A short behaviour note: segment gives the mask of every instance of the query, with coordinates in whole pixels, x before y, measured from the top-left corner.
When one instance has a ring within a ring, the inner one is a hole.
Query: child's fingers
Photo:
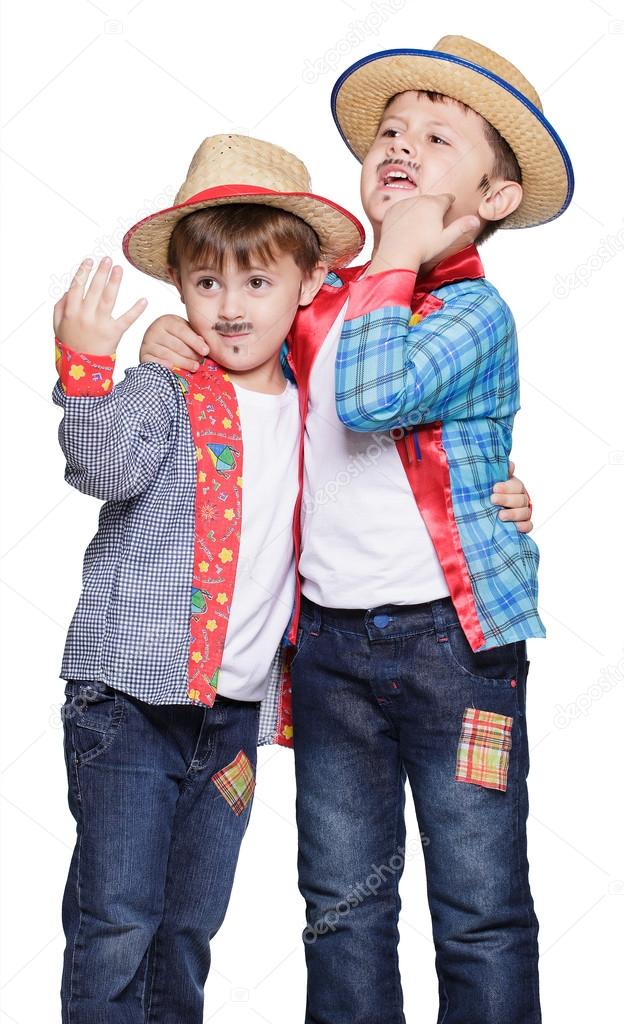
[[[141,362],[151,362],[156,363],[170,369],[174,366],[191,371],[192,372],[197,368],[198,364],[186,365],[184,361],[182,361],[175,363],[163,357],[159,357],[154,354],[150,354],[148,358],[141,359]]]
[[[450,223],[442,232],[442,237],[444,241],[444,249],[449,246],[458,242],[475,230],[479,225],[478,218],[472,215],[467,215],[458,218]]]
[[[156,362],[162,362],[163,367],[168,367],[171,371],[173,367],[177,367],[181,370],[189,370],[193,375],[197,369],[198,371],[200,366],[197,359],[188,359],[180,357],[178,360],[171,357],[171,353],[166,351],[162,359],[157,359]]]
[[[186,321],[179,319],[169,330],[172,339],[174,338],[179,339],[183,346],[191,350],[191,355],[195,354],[201,356],[207,355],[210,350],[209,346],[202,336],[196,333]]]
[[[196,362],[198,353],[196,349],[178,336],[172,334],[168,334],[165,340],[158,344],[158,347],[163,349],[167,353],[170,360],[174,361],[180,358]],[[188,338],[188,334],[184,333],[184,338]]]
[[[514,493],[495,491],[490,496],[491,502],[511,509],[528,509],[528,497],[524,491],[518,493]]]
[[[136,301],[130,309],[115,321],[122,332],[125,332],[138,318],[143,312],[147,305],[147,298],[141,298]]]
[[[116,265],[111,268],[110,276],[102,291],[99,306],[100,310],[107,313],[111,313],[115,304],[123,274],[122,266]]]
[[[194,372],[200,367],[195,357],[178,356],[172,352],[170,348],[158,345],[153,345],[148,352],[142,352],[141,357],[141,362],[156,362],[170,369],[174,367]]]
[[[90,258],[86,258],[80,264],[71,282],[68,290],[65,311],[68,316],[77,314],[83,299],[84,287],[87,281],[94,261]]]
[[[442,201],[445,208],[443,212],[446,213],[450,208],[455,201],[456,197],[453,193],[440,193],[437,198]]]
[[[518,478],[512,477],[507,480],[495,482],[493,490],[496,492],[501,492],[509,494],[512,493],[525,493],[524,484]]]
[[[499,518],[504,521],[513,522],[516,529],[521,533],[528,533],[532,531],[534,525],[531,518],[531,514],[529,508],[515,510],[502,510],[499,514]]]
[[[531,517],[531,512],[527,505],[523,507],[515,508],[503,508],[499,513],[499,518],[504,521],[521,522],[528,521]]]
[[[110,257],[104,257],[100,261],[85,295],[85,304],[91,312],[95,312],[101,300],[105,288],[108,282],[108,278],[111,262]]]

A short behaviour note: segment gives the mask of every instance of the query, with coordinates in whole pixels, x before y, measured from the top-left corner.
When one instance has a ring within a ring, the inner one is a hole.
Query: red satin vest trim
[[[396,441],[397,449],[420,512],[436,549],[457,615],[472,649],[476,651],[486,643],[478,615],[466,562],[453,510],[449,468],[442,437],[442,423],[437,423],[416,428],[422,458],[418,461],[410,460],[408,447],[410,434]]]

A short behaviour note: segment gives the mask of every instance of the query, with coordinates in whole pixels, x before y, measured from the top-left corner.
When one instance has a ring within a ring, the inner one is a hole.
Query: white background
[[[82,553],[96,526],[98,503],[67,488],[55,435],[60,412],[49,401],[53,384],[52,307],[82,256],[109,254],[122,263],[122,231],[173,196],[201,139],[213,133],[244,132],[278,143],[298,154],[310,167],[315,189],[362,215],[358,197],[358,168],[333,127],[328,98],[338,72],[371,51],[402,46],[429,47],[448,32],[469,35],[504,53],[531,78],[572,156],[577,178],[576,196],[565,217],[540,229],[500,233],[481,250],[487,273],[516,313],[521,348],[522,410],[516,421],[514,457],[535,502],[535,538],[542,550],[541,610],[550,638],[530,643],[529,718],[531,749],[529,837],[532,887],[541,926],[543,1018],[554,1023],[620,1018],[621,1011],[621,940],[624,882],[621,761],[624,653],[621,522],[624,476],[622,313],[624,228],[622,190],[622,69],[624,65],[624,0],[587,1],[488,5],[445,2],[424,6],[408,0],[338,0],[208,3],[189,0],[66,0],[4,4],[2,191],[3,216],[1,365],[4,462],[2,481],[3,710],[2,786],[4,895],[1,1024],[58,1021],[62,939],[60,903],[74,838],[74,823],[68,811],[59,712],[64,690],[58,674],[65,631],[78,595]],[[216,940],[204,1018],[222,1024],[291,1024],[303,1020],[305,980],[302,946],[303,906],[296,885],[293,764],[290,752],[272,749],[261,753],[257,794],[227,921]],[[408,1021],[434,1022],[438,998],[422,863],[419,851],[405,865],[401,952]],[[150,307],[121,345],[121,365],[135,362],[144,327],[160,313],[183,311],[173,290],[126,268],[119,311],[146,294]],[[600,250],[610,235],[612,251]]]

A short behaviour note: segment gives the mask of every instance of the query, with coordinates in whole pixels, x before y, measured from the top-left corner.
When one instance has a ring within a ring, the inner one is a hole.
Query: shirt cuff
[[[417,276],[413,271],[392,269],[351,283],[349,289],[349,302],[346,313],[346,320],[353,320],[370,312],[391,306],[410,309]]]
[[[62,343],[59,339],[55,337],[55,354],[56,366],[62,389],[68,397],[101,397],[111,392],[113,385],[113,373],[116,355],[92,355],[77,352]]]

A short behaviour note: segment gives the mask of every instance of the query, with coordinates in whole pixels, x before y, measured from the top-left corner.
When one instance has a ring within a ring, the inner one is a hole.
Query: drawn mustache
[[[419,171],[420,165],[410,161],[400,158],[396,159],[386,158],[378,164],[377,173],[385,166],[393,165],[404,166],[415,172]]]
[[[213,329],[218,333],[229,336],[235,336],[239,334],[250,333],[253,329],[253,325],[250,323],[231,323],[217,322],[213,325]]]

